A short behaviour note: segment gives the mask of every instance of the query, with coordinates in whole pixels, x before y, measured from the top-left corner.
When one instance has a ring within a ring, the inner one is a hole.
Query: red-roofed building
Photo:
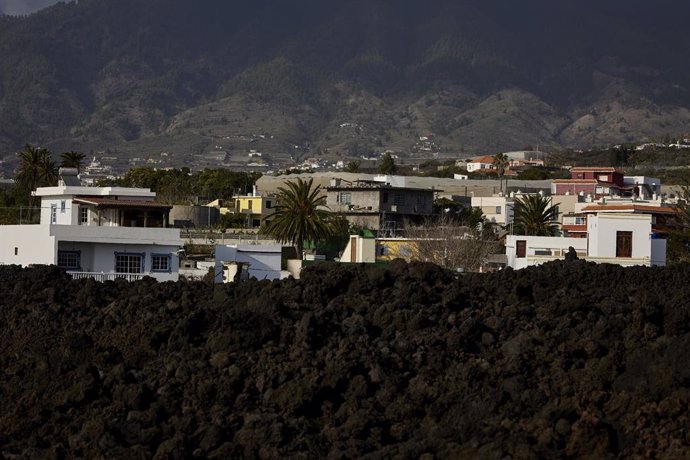
[[[496,165],[494,163],[494,156],[484,156],[469,162],[468,161],[466,168],[468,172],[472,172],[484,170],[491,170],[496,169]]]
[[[552,181],[552,194],[557,195],[579,194],[584,195],[590,195],[596,199],[605,196],[627,196],[632,194],[634,187],[629,186],[624,183],[624,174],[611,167],[574,167],[570,169],[571,175],[571,179],[557,179]]]

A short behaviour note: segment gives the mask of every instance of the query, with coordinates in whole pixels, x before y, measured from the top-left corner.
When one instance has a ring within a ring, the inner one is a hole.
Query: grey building
[[[367,180],[347,181],[340,179],[333,179],[327,189],[327,204],[331,211],[343,214],[351,224],[389,234],[402,229],[411,223],[420,223],[433,212],[433,203],[436,193],[441,190],[397,186],[387,182]]]

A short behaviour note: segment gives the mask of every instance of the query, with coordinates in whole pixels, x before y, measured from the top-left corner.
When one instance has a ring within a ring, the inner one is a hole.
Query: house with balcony
[[[155,193],[143,188],[103,187],[88,187],[77,185],[76,173],[62,172],[58,186],[37,188],[32,194],[41,198],[40,224],[30,225],[0,225],[0,264],[16,264],[24,266],[35,264],[52,264],[63,268],[77,278],[90,277],[99,280],[122,278],[133,280],[151,276],[161,281],[178,280],[179,263],[178,252],[182,245],[179,229],[167,228],[171,206],[155,202]]]
[[[391,236],[411,223],[420,223],[433,213],[433,203],[435,195],[442,190],[431,188],[417,188],[406,186],[404,177],[398,176],[381,176],[371,180],[364,180],[348,181],[341,179],[332,179],[330,185],[326,187],[327,195],[327,206],[333,212],[342,214],[353,225],[381,232]]]
[[[589,195],[597,199],[603,196],[624,196],[632,194],[633,186],[625,184],[624,175],[613,167],[574,167],[570,169],[571,179],[556,179],[552,181],[552,195],[581,195],[585,196]]]
[[[564,216],[562,228],[565,236],[583,238],[587,238],[589,217],[593,215],[606,214],[631,214],[635,215],[644,214],[651,216],[652,230],[658,237],[666,238],[673,219],[677,212],[676,208],[670,206],[661,201],[643,201],[627,199],[603,199],[597,202],[587,201],[579,203],[576,210]]]
[[[251,195],[242,195],[233,197],[234,206],[230,209],[233,213],[244,216],[247,228],[259,228],[264,221],[270,221],[270,217],[275,211],[275,207],[276,201],[274,197],[270,196],[262,196],[257,192],[257,188],[255,185]]]

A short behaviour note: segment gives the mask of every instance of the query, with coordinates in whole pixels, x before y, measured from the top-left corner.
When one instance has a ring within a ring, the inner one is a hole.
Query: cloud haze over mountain
[[[0,0],[0,13],[10,15],[23,15],[30,14],[58,2],[60,0]]]

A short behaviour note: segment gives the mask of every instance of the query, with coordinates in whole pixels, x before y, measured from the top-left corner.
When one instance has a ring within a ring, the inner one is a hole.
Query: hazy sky
[[[0,14],[18,15],[29,14],[53,4],[57,3],[60,0],[0,0]]]

